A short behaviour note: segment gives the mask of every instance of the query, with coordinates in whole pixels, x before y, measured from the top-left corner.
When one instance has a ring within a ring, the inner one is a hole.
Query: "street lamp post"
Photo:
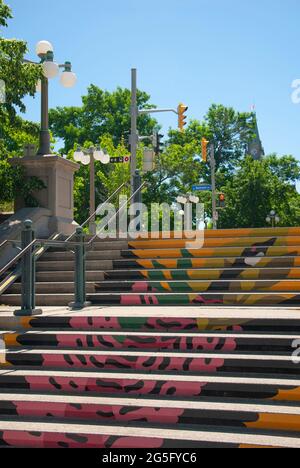
[[[39,88],[41,92],[41,123],[38,156],[50,155],[51,151],[49,125],[49,79],[55,78],[59,73],[59,69],[64,69],[60,78],[60,82],[64,87],[69,88],[75,86],[77,79],[76,75],[72,71],[72,66],[70,62],[66,62],[60,65],[54,62],[54,50],[52,44],[47,41],[40,41],[36,47],[37,56],[40,58],[40,62],[36,62],[25,60],[25,62],[37,65],[42,65],[43,74]]]
[[[273,229],[280,221],[280,219],[279,217],[274,210],[272,210],[267,217],[266,220],[267,223],[272,224]]]
[[[96,209],[95,202],[95,161],[99,161],[103,164],[109,164],[110,160],[110,156],[106,152],[99,148],[90,147],[89,149],[84,149],[78,148],[74,154],[75,161],[80,163],[86,166],[90,165],[90,214],[91,218],[89,227],[91,235],[95,235],[96,231],[95,226],[95,213]]]

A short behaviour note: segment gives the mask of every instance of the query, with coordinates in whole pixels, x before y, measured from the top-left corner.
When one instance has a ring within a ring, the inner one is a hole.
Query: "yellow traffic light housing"
[[[205,139],[207,138],[202,138],[201,142],[202,146],[202,160],[205,162],[207,162],[207,149],[209,142],[209,141]]]
[[[185,127],[187,123],[186,120],[187,118],[186,113],[189,107],[183,104],[179,104],[178,109],[178,127],[182,133],[184,131],[184,127]]]

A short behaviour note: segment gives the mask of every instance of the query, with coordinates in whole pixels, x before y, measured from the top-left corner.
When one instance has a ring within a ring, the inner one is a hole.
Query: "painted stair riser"
[[[53,376],[49,377],[39,376],[26,376],[0,375],[0,388],[2,392],[10,393],[26,391],[35,393],[58,394],[91,395],[108,396],[113,395],[123,397],[136,397],[141,396],[145,397],[182,398],[219,398],[227,400],[236,398],[241,399],[251,399],[273,401],[300,402],[300,387],[250,384],[216,383],[206,382],[204,377],[203,382],[183,381],[177,381],[163,377],[159,380],[145,380],[130,378],[117,378],[112,375],[105,378],[95,378],[80,376],[65,377]]]
[[[118,355],[117,353],[113,355],[93,355],[88,353],[82,354],[71,353],[61,354],[50,354],[47,351],[35,354],[6,352],[6,362],[0,364],[0,368],[37,368],[60,369],[79,369],[124,371],[157,372],[172,372],[176,371],[184,373],[199,373],[206,372],[211,374],[216,372],[225,373],[231,372],[235,373],[239,372],[263,374],[286,374],[300,376],[300,366],[292,362],[292,360],[284,360],[279,357],[275,360],[267,357],[263,360],[252,359],[250,354],[246,359],[240,359],[237,354],[235,359],[220,355],[217,357],[180,357],[175,356],[171,357],[140,355],[136,356],[130,355]]]
[[[279,306],[300,306],[300,294],[296,293],[267,292],[263,293],[224,293],[208,292],[196,294],[174,293],[168,293],[166,292],[162,294],[156,293],[141,294],[133,293],[116,294],[114,293],[87,293],[87,301],[96,306],[158,306],[201,306],[205,307],[214,306]],[[74,293],[49,294],[36,294],[36,305],[41,307],[50,306],[66,306],[74,301]],[[17,307],[21,307],[21,299],[20,294],[6,294],[0,297],[2,305],[8,305]]]
[[[170,258],[164,259],[130,259],[114,260],[111,264],[114,270],[137,270],[141,269],[150,270],[203,269],[210,269],[214,268],[225,269],[242,269],[246,271],[256,268],[286,268],[291,269],[300,267],[300,257],[280,257],[252,256],[254,257],[216,258],[180,258],[174,259]],[[101,270],[111,270],[112,267],[105,268],[108,265],[101,262]],[[99,267],[99,262],[92,262],[95,268]],[[65,264],[65,269],[72,268],[72,265]],[[44,265],[51,267],[51,261]],[[42,267],[42,264],[38,264],[36,268]],[[87,261],[87,268],[91,264]],[[58,267],[63,268],[63,263]]]
[[[2,338],[7,348],[26,346],[31,347],[38,347],[66,349],[89,349],[93,348],[99,350],[126,350],[135,349],[148,350],[146,349],[155,350],[205,351],[231,352],[250,351],[261,351],[277,353],[285,353],[289,354],[294,351],[293,344],[296,339],[290,339],[266,338],[263,336],[260,338],[239,338],[227,336],[227,337],[210,336],[202,337],[179,337],[147,336],[105,335],[93,335],[77,334],[67,335],[57,333],[49,335],[45,334],[41,335],[26,333],[28,334],[11,334],[3,335]]]
[[[165,259],[174,258],[209,258],[218,257],[222,258],[235,257],[257,258],[264,257],[289,256],[293,257],[300,255],[300,246],[276,247],[267,247],[263,246],[263,247],[238,248],[238,247],[208,249],[204,248],[196,249],[164,249],[150,250],[152,249],[120,251],[121,257],[126,258],[152,259],[159,258],[167,258]],[[109,259],[115,258],[110,255]]]
[[[117,260],[121,258],[128,259],[137,258],[141,259],[180,258],[209,258],[220,257],[220,258],[235,257],[258,258],[263,257],[290,256],[292,257],[300,255],[300,246],[271,246],[269,247],[264,246],[260,247],[245,247],[247,248],[233,247],[224,248],[218,247],[209,249],[205,248],[159,249],[121,250],[98,252],[88,252],[86,255],[87,261]],[[44,262],[50,263],[51,261],[56,262],[69,262],[74,261],[74,254],[70,253],[58,253],[46,254],[39,260],[40,265]]]
[[[218,238],[207,238],[205,235],[203,239],[199,234],[199,242],[203,243],[203,248],[234,247],[265,246],[290,246],[288,245],[296,246],[300,246],[300,236],[264,237],[242,237],[222,238],[221,236]],[[159,249],[163,248],[167,249],[172,248],[178,248],[180,249],[185,248],[190,241],[187,239],[163,239],[157,240],[149,238],[149,239],[128,242],[128,247],[131,249]],[[101,242],[96,242],[96,248],[100,248]],[[195,235],[193,240],[196,240]]]
[[[222,306],[272,306],[276,305],[287,306],[300,306],[300,294],[296,293],[277,293],[273,292],[256,294],[257,293],[242,293],[238,294],[228,293],[223,293],[219,294],[214,292],[208,293],[197,293],[185,294],[167,293],[163,294],[157,293],[140,294],[136,293],[120,294],[107,293],[89,294],[86,299],[94,305],[148,306],[188,306]],[[41,305],[38,297],[37,304]]]
[[[131,270],[103,272],[103,278],[95,278],[96,281],[102,281],[103,279],[111,281],[116,280],[128,280],[126,281],[135,280],[170,281],[171,280],[227,280],[281,280],[286,279],[291,280],[296,279],[300,279],[300,268],[264,269],[249,268],[248,270],[240,269],[214,269],[198,270],[194,269],[188,270]],[[61,275],[58,280],[66,281],[66,278]],[[38,277],[38,282],[44,278],[42,277]],[[70,280],[69,276],[66,277]]]
[[[53,448],[102,449],[132,449],[142,448],[140,449],[184,448],[188,449],[193,448],[197,449],[202,448],[257,448],[257,445],[235,443],[231,442],[221,442],[215,441],[211,442],[162,438],[119,436],[96,435],[92,434],[80,433],[73,434],[68,431],[67,433],[60,432],[20,431],[6,430],[0,432],[0,447],[31,448]],[[275,447],[281,447],[280,443],[272,445]],[[268,448],[268,446],[260,445],[260,448]]]
[[[300,237],[300,227],[291,227],[273,228],[248,228],[230,229],[208,230],[205,231],[205,239],[221,239],[225,238],[229,239],[236,238],[249,238],[266,237],[270,238],[279,237]],[[179,239],[188,237],[189,238],[193,235],[195,235],[195,230],[189,231],[167,231],[151,233],[153,232],[146,233],[148,239],[153,238],[158,240],[161,239]],[[144,240],[145,232],[134,241]],[[89,240],[93,237],[87,235],[85,239]],[[103,239],[96,239],[96,242],[103,242]],[[129,243],[133,241],[133,238],[128,238]]]
[[[242,411],[238,411],[172,408],[167,408],[159,406],[152,408],[143,405],[131,406],[114,404],[106,405],[84,403],[80,404],[44,402],[4,401],[0,401],[0,417],[4,416],[46,420],[50,422],[55,419],[64,420],[83,420],[93,424],[106,422],[110,424],[129,424],[140,423],[152,425],[167,425],[173,427],[179,425],[224,426],[229,427],[259,429],[264,430],[296,432],[300,430],[300,415],[293,414],[267,413],[261,413]]]
[[[202,317],[199,313],[199,318],[179,317],[127,317],[113,316],[109,317],[105,316],[68,316],[26,317],[22,318],[10,316],[11,317],[0,317],[0,330],[18,329],[33,330],[56,330],[60,331],[64,330],[81,331],[118,331],[153,332],[155,331],[172,333],[177,332],[233,331],[272,333],[270,332],[296,334],[300,333],[300,321],[296,319],[270,319],[232,318],[208,318]]]
[[[247,281],[249,280],[239,281],[235,280],[229,281],[222,280],[218,281],[194,281],[164,281],[160,282],[156,281],[140,281],[132,282],[110,281],[98,283],[94,283],[94,285],[87,285],[90,290],[94,289],[95,293],[108,292],[120,292],[146,293],[183,292],[191,293],[198,292],[256,292],[300,292],[300,281],[285,280],[283,281]],[[46,292],[46,286],[37,284],[37,292]]]
[[[250,281],[246,280],[242,281],[226,281],[222,280],[218,281],[194,281],[165,281],[161,282],[153,281],[142,281],[132,282],[128,281],[124,282],[120,281],[94,282],[86,282],[86,289],[87,293],[110,292],[139,292],[143,293],[154,292],[209,292],[213,291],[222,292],[265,292],[293,292],[300,291],[300,281],[285,280],[283,281]],[[60,282],[37,283],[36,283],[36,294],[74,293],[75,288],[74,283]],[[16,283],[10,287],[9,294],[21,294],[21,283]]]

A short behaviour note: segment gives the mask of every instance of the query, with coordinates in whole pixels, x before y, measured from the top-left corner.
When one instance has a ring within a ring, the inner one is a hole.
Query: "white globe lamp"
[[[110,158],[109,154],[105,153],[103,153],[103,156],[100,161],[101,161],[102,164],[106,165],[110,163]]]
[[[61,74],[60,81],[61,85],[66,88],[72,88],[76,85],[77,79],[76,73],[65,71]]]
[[[42,56],[47,54],[49,52],[53,52],[54,50],[53,46],[49,41],[43,40],[39,42],[38,42],[36,46],[36,52],[38,56]]]
[[[59,73],[59,68],[58,64],[52,61],[47,61],[42,64],[43,72],[44,76],[48,79],[52,79],[56,77]]]

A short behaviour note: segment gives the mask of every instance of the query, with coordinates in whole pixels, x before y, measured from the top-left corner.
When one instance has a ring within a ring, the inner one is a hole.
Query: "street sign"
[[[130,157],[128,156],[124,157],[111,157],[110,159],[110,163],[115,164],[120,164],[129,163],[130,161]]]
[[[207,184],[208,185],[197,185],[193,186],[192,190],[195,191],[210,191],[212,190],[212,186]]]

